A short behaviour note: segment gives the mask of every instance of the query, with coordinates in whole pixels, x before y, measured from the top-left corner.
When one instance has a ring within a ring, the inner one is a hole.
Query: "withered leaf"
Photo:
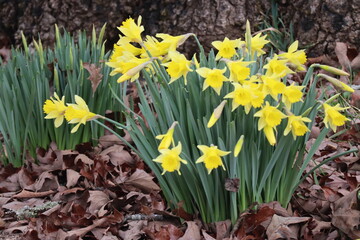
[[[201,239],[200,230],[199,226],[193,221],[187,221],[187,228],[184,235],[178,240],[186,240],[190,239],[195,240],[199,240]]]
[[[336,42],[335,51],[337,57],[339,62],[343,68],[348,69],[350,65],[350,61],[347,55],[347,53],[348,47],[346,43],[340,42]]]
[[[89,197],[88,202],[90,202],[90,206],[89,206],[88,210],[91,214],[96,215],[97,213],[101,208],[102,207],[110,201],[108,194],[102,191],[89,191],[90,196]]]
[[[240,180],[239,178],[227,178],[225,181],[225,190],[232,192],[238,192],[239,188]]]
[[[136,169],[136,170],[129,178],[125,180],[124,184],[131,185],[138,188],[143,190],[146,192],[156,191],[160,191],[160,187],[153,181],[153,177],[149,174],[143,170],[139,169]]]
[[[360,223],[359,217],[360,215],[358,199],[358,195],[359,187],[349,194],[344,196],[339,199],[334,203],[333,212],[332,224],[338,228],[343,232],[353,239],[360,238],[360,231],[358,227]]]
[[[291,226],[293,225],[306,222],[311,218],[307,217],[282,217],[275,214],[274,214],[272,218],[271,222],[267,229],[266,233],[268,237],[269,240],[286,239],[291,239],[295,240],[298,239],[299,226]]]
[[[90,77],[89,75],[88,80],[90,80],[92,88],[93,94],[94,94],[97,88],[101,81],[103,76],[101,73],[101,67],[97,67],[95,64],[83,63],[83,67],[90,73]]]
[[[78,180],[81,176],[79,173],[71,169],[67,169],[66,172],[67,181],[66,186],[68,188],[75,186],[77,184]]]
[[[56,192],[52,190],[50,190],[42,192],[34,192],[28,191],[24,189],[21,192],[13,196],[13,198],[38,198],[48,196],[54,193]]]

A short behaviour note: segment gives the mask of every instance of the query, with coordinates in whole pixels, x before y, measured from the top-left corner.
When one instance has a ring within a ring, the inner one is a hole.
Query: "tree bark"
[[[160,32],[176,35],[191,32],[197,34],[200,40],[207,48],[211,48],[211,42],[215,40],[221,40],[226,36],[230,38],[242,37],[245,29],[245,23],[248,18],[254,29],[258,30],[258,26],[271,8],[271,1],[255,0],[126,0],[117,1],[111,0],[107,1],[97,0],[16,0],[10,1],[0,0],[0,48],[10,44],[19,45],[21,41],[21,30],[28,39],[41,37],[44,45],[51,45],[54,40],[54,23],[73,33],[79,30],[87,30],[90,34],[93,24],[98,31],[105,22],[107,22],[107,29],[105,37],[108,42],[108,48],[117,41],[119,32],[116,27],[120,25],[129,16],[136,18],[141,14],[146,31],[145,34],[153,35]],[[313,55],[320,55],[333,52],[335,41],[343,41],[354,45],[360,42],[360,18],[356,18],[360,12],[360,0],[316,0],[312,1],[302,0],[280,0],[279,5],[279,12],[285,23],[294,22],[294,36],[300,40],[301,46],[310,46],[308,51]],[[196,44],[192,41],[186,44],[186,49],[194,50]]]

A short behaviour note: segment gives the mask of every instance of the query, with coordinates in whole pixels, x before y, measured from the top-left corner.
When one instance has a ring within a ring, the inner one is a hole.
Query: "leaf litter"
[[[360,193],[358,188],[360,180],[360,158],[355,153],[337,158],[318,168],[299,185],[287,209],[282,207],[276,202],[250,206],[247,211],[242,213],[236,223],[232,226],[229,220],[210,224],[203,224],[197,215],[186,213],[179,202],[177,209],[172,212],[167,208],[160,189],[154,176],[138,156],[113,135],[107,134],[99,139],[99,146],[92,147],[90,143],[79,144],[75,150],[58,150],[53,142],[48,150],[38,148],[36,164],[33,159],[28,159],[22,168],[14,168],[10,165],[0,167],[0,239],[151,239],[170,240],[203,239],[207,240],[220,239],[337,239],[360,238]],[[330,137],[323,142],[315,154],[306,171],[309,172],[312,168],[338,153],[359,147],[360,137],[360,121],[355,117],[350,126],[335,138]],[[349,71],[349,66],[356,70],[360,69],[360,53],[343,43],[336,43],[336,59],[324,55],[317,58],[309,59],[308,63],[322,63],[337,67],[341,66],[343,70]],[[95,65],[86,65],[94,90],[102,79]],[[307,145],[308,149],[317,137],[322,126],[320,118],[312,129],[310,139]],[[237,191],[239,187],[238,179],[228,179],[224,188],[229,191]],[[356,90],[350,97],[350,104],[356,107],[360,106],[360,93]],[[360,85],[360,73],[351,81],[356,86]],[[334,89],[327,87],[325,83],[326,95],[330,96],[334,94]],[[136,96],[136,87],[129,93]],[[293,76],[293,81],[299,81],[299,76]],[[347,78],[339,80],[349,83]],[[126,140],[131,141],[127,133]]]

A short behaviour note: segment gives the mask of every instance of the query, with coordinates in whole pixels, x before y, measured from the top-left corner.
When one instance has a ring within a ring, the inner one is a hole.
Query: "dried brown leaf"
[[[85,164],[87,165],[91,165],[90,166],[94,164],[94,160],[90,159],[89,157],[84,154],[80,154],[75,158],[74,162],[75,164],[79,161],[80,161]]]
[[[2,208],[7,209],[14,211],[16,211],[26,206],[30,207],[34,207],[35,206],[44,204],[44,200],[42,199],[34,199],[32,198],[25,201],[19,202],[21,201],[14,201],[6,204],[2,206]]]
[[[128,230],[121,230],[120,229],[119,234],[122,239],[135,240],[139,239],[142,233],[143,235],[144,231],[142,230],[147,223],[147,221],[143,220],[139,220],[141,221],[133,221],[128,223]]]
[[[5,63],[6,63],[10,60],[11,54],[11,50],[7,48],[3,47],[1,48],[0,49],[0,58],[2,58],[2,62]]]
[[[352,70],[358,71],[359,69],[360,71],[360,54],[358,54],[351,62],[351,66]]]
[[[346,195],[339,199],[334,203],[333,210],[332,224],[338,228],[347,235],[351,238],[355,239],[356,238],[360,238],[360,230],[357,228],[360,224],[359,215],[360,217],[360,207],[358,203],[358,196],[359,188],[351,192],[350,194]]]
[[[232,192],[238,192],[239,188],[240,180],[239,178],[232,178],[234,179],[227,178],[225,181],[225,190]]]
[[[201,238],[200,232],[200,228],[197,224],[196,222],[192,221],[187,221],[187,228],[184,235],[178,240],[188,240],[190,239],[195,240],[200,240]]]
[[[66,186],[68,188],[70,188],[76,185],[78,181],[81,176],[79,173],[71,169],[67,169],[66,172],[67,181]]]
[[[202,230],[202,234],[205,240],[217,240],[211,236],[207,233],[206,232],[203,228]]]
[[[230,220],[226,220],[224,221],[220,221],[215,223],[216,229],[216,239],[218,240],[223,239],[227,236],[228,236],[230,232],[231,222]]]
[[[124,150],[124,146],[120,145],[116,145],[109,147],[100,153],[102,154],[100,155],[105,155],[109,156],[109,159],[111,163],[115,166],[120,166],[125,163],[127,163],[130,165],[136,164],[135,163],[136,160],[130,155],[128,151]]]
[[[106,149],[107,148],[113,145],[121,145],[123,143],[118,137],[113,134],[108,134],[110,135],[105,135],[100,137],[99,142],[99,143],[102,147]]]
[[[60,229],[58,232],[57,239],[61,240],[70,239],[79,239],[77,238],[82,237],[88,232],[89,232],[95,228],[99,226],[100,226],[108,221],[107,217],[105,217],[103,218],[94,220],[93,224],[90,225],[86,227],[72,230],[67,232],[64,232],[64,231]]]
[[[102,191],[89,191],[90,197],[89,195],[88,202],[90,202],[90,206],[88,208],[88,213],[89,211],[92,215],[96,215],[100,209],[110,201],[108,194]]]
[[[139,169],[136,169],[136,170],[129,178],[125,180],[124,184],[131,185],[140,189],[147,193],[153,191],[160,191],[160,189],[158,185],[153,181],[153,177],[149,174],[143,170]]]
[[[51,195],[56,192],[54,190],[50,190],[41,192],[34,192],[28,191],[24,189],[21,192],[13,196],[13,198],[39,198]]]
[[[350,65],[350,61],[347,55],[348,47],[346,43],[340,42],[336,42],[335,51],[335,53],[337,57],[339,62],[343,68],[348,69]]]
[[[293,240],[291,239],[296,240],[298,239],[299,231],[299,226],[295,226],[295,224],[303,223],[308,221],[311,218],[307,217],[282,217],[275,214],[274,214],[272,218],[271,222],[267,229],[266,233],[267,235],[269,240],[286,239]]]
[[[90,77],[89,75],[88,79],[91,83],[93,94],[94,94],[97,88],[101,81],[103,76],[101,73],[102,68],[101,67],[97,67],[95,64],[83,63],[83,67],[90,73]]]
[[[57,176],[47,171],[48,172],[43,172],[36,181],[34,185],[34,189],[37,191],[42,192],[46,191],[51,190],[57,189],[59,186],[58,179],[57,181]]]

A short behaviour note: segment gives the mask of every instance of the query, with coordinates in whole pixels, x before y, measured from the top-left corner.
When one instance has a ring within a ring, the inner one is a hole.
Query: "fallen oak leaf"
[[[199,240],[201,239],[200,230],[199,226],[193,221],[187,221],[187,228],[184,235],[180,238],[177,240],[188,240],[190,239],[195,240]]]
[[[359,194],[359,187],[349,194],[342,197],[335,202],[332,207],[333,211],[332,224],[346,234],[351,238],[360,238],[360,230],[357,228],[360,224],[359,218],[360,214],[360,207],[358,202]]]
[[[350,66],[350,61],[347,55],[348,47],[346,43],[340,42],[336,42],[335,49],[335,53],[341,66],[346,69],[348,69]]]
[[[67,169],[66,172],[66,176],[67,180],[66,187],[69,188],[70,188],[76,185],[78,181],[81,176],[79,173],[71,169]]]
[[[103,218],[94,220],[93,224],[90,225],[86,227],[73,230],[66,232],[64,232],[61,228],[58,232],[57,238],[55,239],[63,240],[68,239],[66,238],[73,239],[80,237],[83,237],[84,235],[92,230],[97,227],[100,226],[108,221],[108,218],[106,217]]]
[[[21,192],[13,196],[13,198],[39,198],[51,195],[55,193],[57,191],[51,190],[50,190],[42,192],[34,192],[28,191],[24,189]]]
[[[207,233],[206,232],[203,228],[202,230],[202,234],[205,240],[217,240],[211,236]]]
[[[100,209],[110,201],[108,194],[102,191],[89,191],[89,196],[88,201],[90,204],[89,208],[88,206],[88,210],[92,215],[96,215]]]
[[[160,191],[160,187],[153,181],[153,177],[149,174],[143,170],[139,169],[135,169],[137,170],[127,179],[124,182],[125,185],[130,185],[138,188],[148,193],[152,191]]]
[[[83,67],[88,71],[90,75],[88,78],[88,79],[91,83],[93,94],[94,94],[97,88],[101,81],[103,76],[101,73],[102,68],[100,67],[98,67],[94,64],[87,63],[83,63]]]
[[[285,239],[294,240],[298,239],[299,231],[299,227],[294,225],[296,224],[306,222],[311,218],[309,217],[282,217],[275,214],[274,214],[270,223],[270,224],[267,229],[266,233],[269,240]]]

